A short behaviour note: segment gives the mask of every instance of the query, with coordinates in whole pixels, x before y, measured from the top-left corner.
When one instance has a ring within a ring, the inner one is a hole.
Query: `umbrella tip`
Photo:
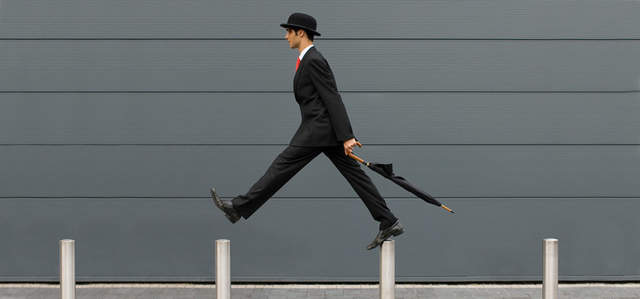
[[[452,213],[456,213],[454,211],[442,204],[441,207],[448,211]]]

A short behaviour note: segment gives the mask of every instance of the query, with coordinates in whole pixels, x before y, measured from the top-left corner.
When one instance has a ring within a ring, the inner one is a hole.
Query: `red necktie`
[[[298,56],[296,66],[296,72],[300,63],[300,59]]]

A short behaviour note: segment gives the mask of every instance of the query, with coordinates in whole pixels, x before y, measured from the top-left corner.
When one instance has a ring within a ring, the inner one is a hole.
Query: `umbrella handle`
[[[364,160],[355,155],[351,153],[349,153],[349,156],[354,159],[363,164],[367,164]],[[362,147],[362,144],[358,141],[356,139],[356,144],[357,146]]]
[[[352,153],[349,153],[349,156],[354,159],[363,164],[367,164],[364,160],[357,156]]]

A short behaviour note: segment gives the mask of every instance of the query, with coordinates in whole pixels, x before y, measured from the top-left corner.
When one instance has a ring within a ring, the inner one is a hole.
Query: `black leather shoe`
[[[221,200],[217,195],[215,188],[211,188],[210,191],[211,191],[211,195],[215,205],[224,212],[226,217],[233,223],[237,222],[241,217],[238,212],[234,208],[231,200]]]
[[[368,251],[375,248],[379,246],[385,240],[392,236],[396,236],[401,234],[405,231],[403,227],[400,223],[398,219],[394,224],[387,228],[383,230],[380,230],[375,238],[367,247]]]

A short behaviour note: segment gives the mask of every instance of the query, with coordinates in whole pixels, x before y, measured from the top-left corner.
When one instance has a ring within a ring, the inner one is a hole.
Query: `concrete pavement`
[[[541,298],[541,284],[403,284],[396,284],[396,298],[400,299],[429,298],[455,299],[462,298],[489,299],[501,298],[506,299]],[[369,299],[378,297],[378,284],[279,284],[275,285],[255,284],[232,284],[232,298],[237,299],[261,298],[265,299],[320,298],[330,298]],[[77,285],[77,298],[90,298],[113,299],[130,298],[147,299],[170,298],[174,299],[215,298],[215,284],[163,283],[91,283]],[[640,283],[573,283],[559,285],[559,298],[578,298],[582,299],[609,298],[618,298],[623,299],[640,298]],[[0,299],[9,299],[28,298],[32,299],[51,298],[59,298],[60,292],[58,284],[0,283]]]

